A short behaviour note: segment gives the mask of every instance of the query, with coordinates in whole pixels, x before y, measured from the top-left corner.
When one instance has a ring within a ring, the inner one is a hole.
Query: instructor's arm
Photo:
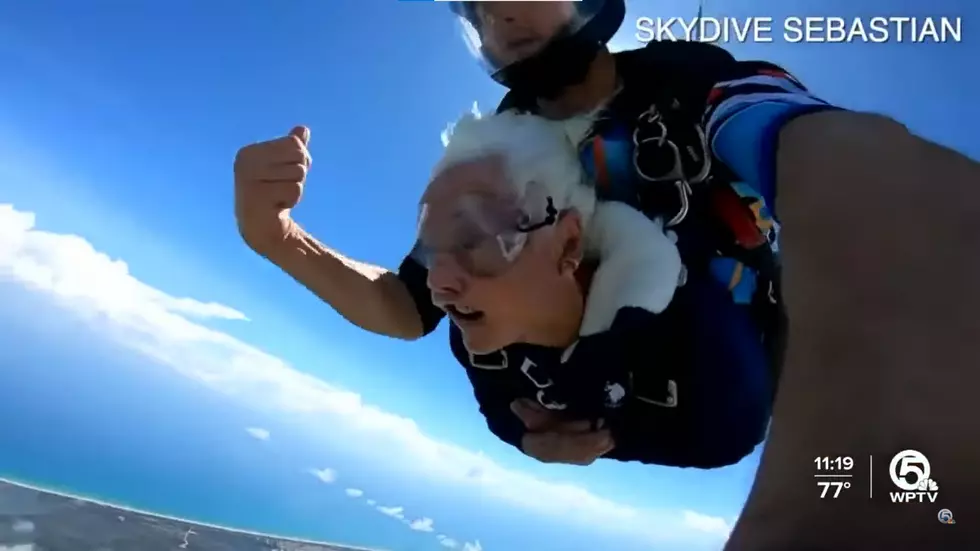
[[[980,327],[975,316],[980,307],[980,163],[915,136],[897,122],[875,115],[844,112],[825,112],[799,117],[780,132],[777,165],[778,210],[783,220],[784,294],[790,313],[792,335],[770,435],[750,498],[726,549],[740,551],[793,548],[806,541],[810,549],[875,548],[964,549],[977,547],[977,531],[936,530],[935,510],[886,503],[895,486],[889,477],[889,459],[902,449],[914,449],[926,454],[941,485],[942,506],[962,515],[978,515],[976,466],[980,463],[980,403],[975,399],[980,380]],[[830,507],[799,480],[812,479],[814,457],[835,452],[874,462],[873,473],[861,481],[860,491]]]
[[[328,248],[300,227],[291,217],[291,211],[300,201],[311,160],[307,147],[310,133],[306,127],[298,127],[282,138],[249,145],[239,150],[234,163],[235,185],[235,212],[239,230],[246,243],[257,253],[271,261],[315,294],[353,324],[375,333],[401,339],[417,339],[424,334],[423,321],[409,288],[398,275],[383,268],[356,261]]]

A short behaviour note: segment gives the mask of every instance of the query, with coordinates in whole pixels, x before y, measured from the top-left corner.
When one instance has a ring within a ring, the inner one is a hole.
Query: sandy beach
[[[0,551],[165,551],[186,549],[206,551],[381,551],[324,542],[297,540],[276,535],[251,532],[143,511],[0,478]]]

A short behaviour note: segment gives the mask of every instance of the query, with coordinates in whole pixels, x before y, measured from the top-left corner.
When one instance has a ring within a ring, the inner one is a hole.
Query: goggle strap
[[[557,220],[558,212],[554,205],[553,198],[549,195],[546,199],[547,203],[546,210],[546,215],[545,219],[538,223],[528,226],[518,226],[517,231],[518,231],[524,234],[530,233],[547,226],[553,225]]]

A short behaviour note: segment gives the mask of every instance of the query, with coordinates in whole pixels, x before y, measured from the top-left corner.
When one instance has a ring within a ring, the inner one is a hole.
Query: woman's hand
[[[528,431],[523,437],[521,448],[524,454],[543,462],[582,465],[589,465],[598,458],[612,450],[615,445],[610,430],[602,428],[602,421],[598,423],[598,429],[593,429],[593,424],[590,420],[567,421],[557,412],[546,409],[528,399],[519,399],[510,404],[512,411],[521,419]]]

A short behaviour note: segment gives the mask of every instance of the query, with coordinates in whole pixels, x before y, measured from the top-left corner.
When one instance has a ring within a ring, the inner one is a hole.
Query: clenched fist
[[[311,164],[311,158],[307,148],[310,137],[310,130],[302,125],[292,129],[286,136],[273,140],[248,145],[238,151],[234,165],[235,195],[235,213],[239,231],[248,245],[259,254],[267,254],[284,241],[297,226],[291,217],[291,211],[301,199],[306,177]]]

